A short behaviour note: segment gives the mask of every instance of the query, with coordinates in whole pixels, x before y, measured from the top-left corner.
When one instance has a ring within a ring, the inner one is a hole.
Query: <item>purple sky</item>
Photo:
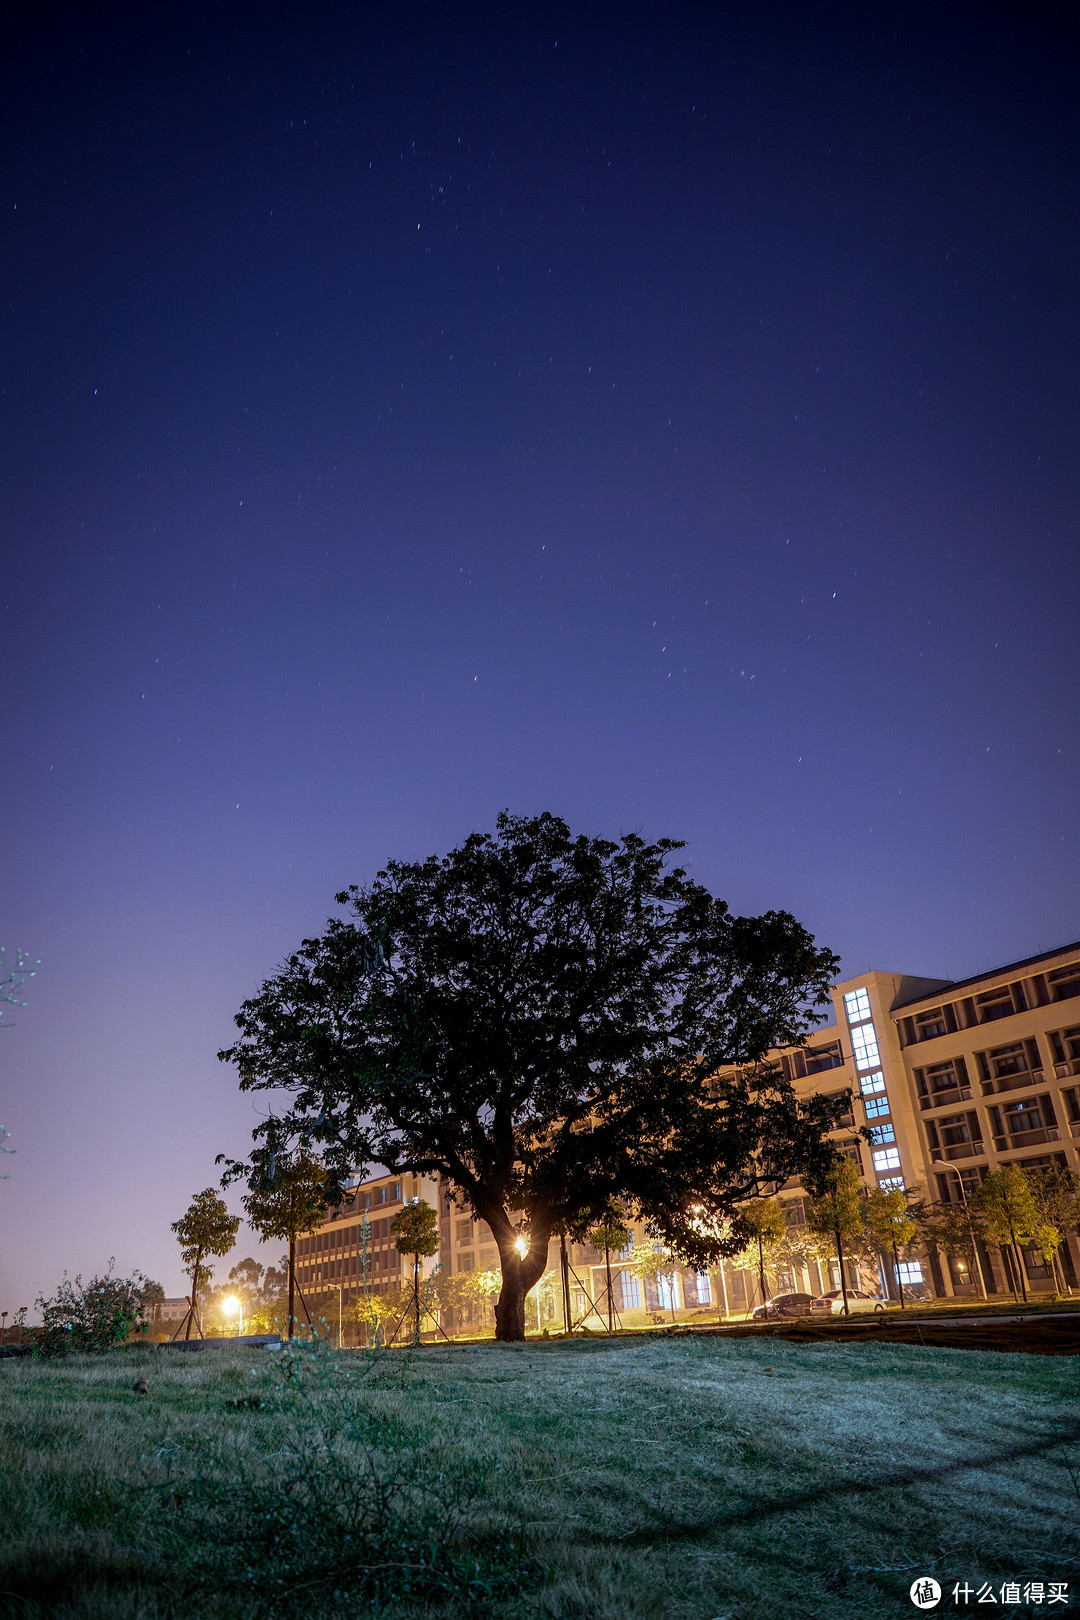
[[[15,8],[0,66],[0,410],[5,858],[0,942],[42,959],[25,1008],[0,1040],[0,1115],[18,1152],[1,1187],[0,1306],[11,1311],[70,1272],[139,1266],[181,1291],[171,1222],[213,1177],[216,1152],[243,1153],[255,1114],[215,1055],[242,1000],[331,909],[335,890],[491,826],[498,809],[559,811],[579,830],[685,837],[692,873],[743,911],[790,908],[856,972],[864,966],[957,977],[1078,937],[1077,539],[1080,262],[1075,38],[1037,8],[742,8],[633,10],[571,7],[532,24],[456,6],[396,10],[310,4],[278,17],[247,9]]]

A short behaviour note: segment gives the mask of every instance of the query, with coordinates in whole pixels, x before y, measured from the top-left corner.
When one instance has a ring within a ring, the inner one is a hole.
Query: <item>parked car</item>
[[[873,1311],[881,1311],[898,1302],[848,1287],[847,1294],[850,1313]],[[835,1313],[844,1311],[843,1291],[838,1289],[821,1296],[815,1302],[815,1308]]]
[[[779,1317],[807,1316],[819,1308],[813,1295],[803,1293],[786,1293],[775,1296],[753,1311],[753,1320],[762,1320]]]

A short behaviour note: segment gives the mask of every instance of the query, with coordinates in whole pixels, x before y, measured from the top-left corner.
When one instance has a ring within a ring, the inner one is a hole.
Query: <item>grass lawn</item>
[[[1071,1603],[1040,1610],[1065,1615],[1080,1606],[1080,1357],[993,1353],[890,1343],[792,1343],[779,1338],[677,1337],[439,1349],[391,1355],[139,1350],[51,1363],[0,1361],[0,1615],[136,1620],[188,1617],[485,1615],[563,1620],[755,1620],[916,1615],[907,1592],[916,1575],[935,1575],[947,1594],[937,1613],[952,1611],[953,1582],[992,1583],[997,1605],[966,1604],[961,1612],[1032,1615],[1035,1607],[1000,1602],[1002,1581],[1069,1582]]]

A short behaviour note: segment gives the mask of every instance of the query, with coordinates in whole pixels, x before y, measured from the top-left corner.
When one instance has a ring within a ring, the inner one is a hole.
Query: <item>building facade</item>
[[[774,1055],[801,1094],[851,1091],[853,1104],[833,1137],[838,1147],[856,1162],[866,1186],[918,1188],[935,1203],[962,1204],[991,1170],[1008,1163],[1030,1168],[1056,1163],[1080,1169],[1080,942],[954,983],[872,971],[833,987],[835,1024],[814,1033],[804,1049]],[[910,1262],[908,1281],[939,1296],[976,1294],[978,1286],[963,1263],[930,1252],[921,1278],[922,1262]],[[1014,1292],[1017,1282],[996,1250],[982,1245],[980,1259],[988,1291]],[[1028,1291],[1054,1291],[1053,1276],[1037,1252],[1023,1250]],[[1080,1264],[1076,1233],[1069,1233],[1058,1254],[1066,1284],[1075,1288]],[[873,1140],[868,1144],[853,1133],[856,1126],[869,1128]]]
[[[869,970],[832,988],[834,1022],[814,1032],[803,1047],[770,1053],[799,1094],[849,1095],[832,1136],[839,1150],[854,1161],[866,1187],[906,1187],[942,1204],[962,1204],[991,1170],[1005,1164],[1033,1167],[1058,1162],[1080,1171],[1080,949],[1079,943],[957,982]],[[328,1323],[352,1321],[362,1288],[361,1222],[370,1222],[368,1287],[379,1296],[408,1282],[388,1226],[407,1199],[422,1198],[439,1211],[439,1266],[447,1278],[473,1272],[492,1277],[490,1291],[478,1280],[470,1300],[442,1310],[443,1332],[468,1335],[490,1325],[490,1292],[497,1290],[498,1252],[488,1224],[476,1218],[450,1184],[416,1176],[383,1176],[350,1185],[342,1205],[317,1232],[298,1243],[298,1280],[313,1315]],[[743,1313],[761,1301],[755,1274],[724,1264],[703,1275],[676,1266],[666,1275],[643,1277],[631,1270],[635,1251],[650,1240],[638,1221],[626,1251],[606,1258],[589,1244],[567,1243],[567,1290],[559,1241],[550,1244],[547,1271],[535,1293],[535,1327],[564,1329],[568,1294],[571,1325],[603,1326],[609,1318],[608,1265],[612,1314],[624,1325]],[[903,1261],[899,1280],[918,1297],[974,1296],[978,1290],[964,1260],[926,1253]],[[811,1261],[775,1275],[776,1291],[826,1292],[841,1285],[836,1261]],[[1017,1283],[997,1250],[980,1245],[980,1263],[988,1293],[1012,1293]],[[845,1280],[853,1287],[895,1293],[897,1278],[864,1263],[852,1262]],[[1054,1277],[1036,1252],[1023,1250],[1028,1292],[1053,1291]],[[778,1196],[790,1228],[806,1224],[805,1192],[793,1181]],[[1058,1254],[1067,1285],[1078,1286],[1080,1246],[1071,1232]]]

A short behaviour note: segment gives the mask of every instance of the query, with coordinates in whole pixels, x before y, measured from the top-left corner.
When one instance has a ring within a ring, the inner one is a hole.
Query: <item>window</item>
[[[880,1057],[876,1033],[871,1023],[851,1030],[852,1045],[857,1069],[872,1069],[880,1063]]]
[[[883,1096],[865,1099],[864,1106],[867,1119],[889,1114],[890,1110],[888,1097]]]
[[[952,1116],[943,1116],[934,1123],[928,1121],[926,1125],[928,1140],[933,1136],[940,1136],[940,1145],[946,1148],[967,1145],[982,1141],[977,1115],[973,1111]],[[939,1146],[938,1141],[931,1141],[931,1147]],[[962,1156],[971,1157],[970,1153]]]
[[[860,988],[852,992],[845,994],[844,999],[846,1016],[850,1026],[868,1020],[872,1017],[868,994],[866,988]]]
[[[854,1125],[854,1119],[850,1094],[846,1092],[828,1094],[824,1099],[830,1103],[832,1110],[832,1129],[849,1128]]]
[[[622,1308],[626,1310],[638,1310],[642,1308],[642,1297],[639,1279],[628,1272],[623,1271],[620,1278],[622,1301]]]
[[[882,1071],[860,1076],[860,1089],[863,1096],[885,1092],[885,1084]]]
[[[801,1198],[779,1202],[779,1207],[786,1224],[790,1228],[804,1227],[806,1223],[806,1214],[805,1201]]]
[[[1065,1062],[1067,1057],[1072,1060],[1080,1059],[1080,1025],[1061,1031],[1059,1036],[1052,1036],[1055,1046],[1055,1051],[1061,1050],[1058,1061]]]
[[[812,1048],[807,1048],[804,1053],[806,1074],[808,1075],[843,1066],[843,1057],[838,1040]]]
[[[1048,981],[1053,999],[1058,1001],[1080,996],[1080,961],[1048,974]]]
[[[457,1270],[460,1272],[470,1272],[474,1270],[474,1258],[473,1254],[460,1253],[457,1258]]]
[[[895,1267],[896,1282],[905,1285],[919,1285],[924,1281],[921,1263],[917,1261],[899,1262]]]
[[[870,1137],[873,1144],[881,1144],[895,1141],[895,1133],[892,1123],[878,1125],[870,1128]]]
[[[926,1040],[939,1037],[947,1032],[943,1010],[939,1008],[916,1015],[915,1020],[917,1039]]]
[[[456,1240],[459,1245],[469,1245],[472,1241],[472,1220],[459,1220],[456,1224]]]
[[[884,1191],[900,1190],[904,1189],[905,1185],[903,1177],[879,1177],[878,1182],[879,1188]]]
[[[926,1093],[932,1095],[936,1093],[947,1093],[967,1085],[967,1074],[966,1065],[963,1058],[930,1066],[918,1073],[923,1080]]]
[[[678,1302],[677,1287],[674,1274],[670,1273],[657,1276],[656,1285],[658,1304],[661,1309],[678,1309]]]
[[[1049,1099],[1045,1097],[1005,1104],[1002,1110],[1007,1131],[1014,1137],[1030,1131],[1040,1131],[1057,1124],[1049,1104]]]
[[[712,1296],[711,1281],[708,1272],[696,1272],[698,1305],[707,1305],[712,1303]]]
[[[1027,1054],[1023,1043],[1019,1042],[992,1051],[988,1054],[994,1077],[999,1078],[1009,1075],[1026,1072],[1029,1066]]]
[[[633,1254],[636,1244],[636,1238],[633,1230],[629,1228],[627,1242],[623,1248],[619,1251],[618,1256],[619,1260],[626,1260]]]
[[[902,1168],[898,1148],[890,1147],[874,1151],[873,1156],[873,1163],[875,1171],[879,1171]]]
[[[1011,991],[1007,985],[976,997],[976,1006],[980,1024],[1011,1015],[1015,1010]]]

